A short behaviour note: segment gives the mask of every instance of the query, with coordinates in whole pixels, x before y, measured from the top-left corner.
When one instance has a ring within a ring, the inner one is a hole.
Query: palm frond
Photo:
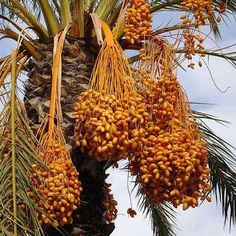
[[[197,53],[202,54],[206,54],[204,55],[211,56],[221,58],[225,60],[231,64],[235,69],[236,67],[236,52],[224,52],[223,49],[219,48],[221,49],[211,50],[204,50],[200,52],[201,51],[197,51]],[[181,50],[176,50],[176,53],[182,53],[186,51],[184,50],[179,49]],[[236,45],[231,45],[231,47],[232,47]]]
[[[197,49],[196,53],[203,54],[204,54],[210,57],[216,57],[221,58],[225,60],[231,64],[235,69],[236,67],[236,52],[232,51],[226,52],[226,50],[231,48],[235,47],[235,44],[222,48],[214,49],[209,49],[198,51]],[[136,55],[129,58],[129,63],[131,64],[141,59],[139,55]],[[174,51],[178,54],[182,54],[186,52],[186,50],[184,49],[177,49]],[[140,49],[142,45],[138,45],[136,48],[136,49]],[[164,30],[160,30],[159,32],[163,32],[166,30],[162,29]],[[172,30],[172,27],[169,27],[169,30]],[[174,26],[173,30],[177,29]]]
[[[14,21],[7,17],[3,15],[0,15],[0,18],[6,21],[16,28],[19,32],[24,32],[26,37],[30,40],[33,40],[31,36],[18,24]]]
[[[136,196],[138,199],[138,205],[140,210],[144,215],[150,219],[153,232],[153,236],[176,236],[176,232],[177,228],[175,221],[176,221],[176,213],[175,211],[170,204],[167,203],[158,205],[154,204],[149,200],[147,196],[140,191],[141,187],[140,184],[136,183],[134,189],[137,189],[137,193]]]
[[[182,1],[183,0],[166,0],[168,1],[160,0],[161,1],[156,0],[154,1],[150,1],[151,3],[151,7],[152,5],[151,11],[152,13],[156,12],[160,10],[175,9],[179,9],[178,6]]]
[[[9,74],[11,72],[12,62],[11,54],[3,58],[0,58],[0,88],[4,83],[6,78]],[[18,54],[17,59],[18,66],[19,65],[21,65],[25,63],[25,58],[27,57],[27,53],[26,51],[22,51],[22,52]],[[19,69],[22,69],[22,66],[19,66],[18,69],[18,73],[20,72]],[[2,95],[0,90],[0,96]]]
[[[42,11],[41,10],[38,3],[38,0],[30,0],[32,1],[24,0],[19,0],[20,3],[24,6],[28,8],[31,13],[32,11],[33,15],[38,19],[36,20],[40,20],[41,18]],[[58,13],[59,15],[60,11],[60,7],[58,3],[58,0],[52,0],[50,1],[49,1],[54,11]],[[0,11],[2,14],[9,13],[12,19],[16,19],[13,13],[12,15],[11,12],[8,12],[6,7],[3,3],[2,6],[0,3]],[[3,1],[7,4],[9,4],[10,1],[9,0],[5,0]]]
[[[222,124],[222,120],[218,120],[218,119],[207,114],[201,112],[201,113],[195,111],[194,114],[196,118],[201,120],[200,129],[204,139],[207,143],[207,147],[209,155],[209,166],[211,169],[211,180],[213,188],[213,192],[216,198],[217,202],[222,203],[222,211],[225,221],[225,223],[229,222],[229,226],[236,223],[236,161],[236,156],[232,151],[233,147],[228,143],[216,135],[207,125],[203,120],[209,119]]]
[[[50,5],[48,0],[40,0],[38,1],[46,23],[49,36],[55,36],[59,31],[59,22],[56,15],[53,10],[52,6]]]
[[[35,151],[35,147],[38,145],[37,141],[30,128],[27,121],[26,112],[23,108],[23,105],[16,95],[17,59],[16,51],[15,51],[12,58],[11,77],[11,83],[10,94],[7,90],[8,95],[3,100],[4,93],[0,94],[1,101],[5,104],[0,114],[0,197],[0,234],[4,236],[7,235],[40,235],[44,234],[35,211],[42,212],[37,205],[34,199],[30,197],[28,193],[31,192],[35,194],[41,198],[35,187],[31,184],[30,175],[35,172],[33,167],[35,163],[40,166],[45,167]]]
[[[95,13],[99,15],[99,16],[102,20],[106,20],[107,18],[113,10],[113,9],[117,7],[118,3],[122,2],[118,0],[100,0],[97,7],[95,11]]]
[[[9,14],[9,18],[16,16],[20,17],[20,18],[28,27],[32,27],[32,28],[39,37],[43,40],[47,41],[49,36],[48,37],[48,33],[45,28],[40,22],[30,11],[27,4],[25,5],[21,3],[20,2],[20,1],[13,0],[9,0],[7,1],[1,0],[0,2],[1,6],[3,6],[8,9]]]
[[[222,39],[219,27],[218,25],[219,25],[217,21],[217,19],[214,13],[211,17],[210,22],[210,26],[213,32],[215,37],[217,38],[215,39]]]
[[[27,25],[29,26],[31,25],[30,23],[25,16],[20,13],[17,8],[8,1],[0,0],[0,11],[1,15],[7,16],[10,19],[15,21],[23,22]]]
[[[60,4],[61,12],[60,14],[61,18],[61,27],[63,28],[70,23],[71,23],[72,17],[70,9],[70,4],[68,0],[60,0]],[[83,2],[82,0],[81,2]],[[83,17],[83,14],[82,15]]]
[[[224,3],[226,5],[224,5],[226,12],[227,13],[234,13],[235,15],[236,11],[236,0],[224,0],[226,1],[220,0],[216,0],[214,1],[213,2],[213,3],[215,7],[215,9],[219,12],[221,12],[221,10],[223,6]]]
[[[28,51],[34,58],[38,60],[41,59],[41,54],[28,39],[24,38],[26,39],[22,39],[22,44],[25,49],[28,50]],[[15,42],[19,42],[18,41],[21,36],[19,35],[23,32],[19,33],[17,33],[10,28],[6,28],[4,29],[0,29],[0,35],[2,35],[1,39],[2,38],[6,38],[14,40]]]
[[[85,11],[86,6],[84,1],[76,0],[74,0],[72,4],[72,23],[71,32],[71,36],[76,38],[83,37],[84,37],[85,25],[84,13]]]

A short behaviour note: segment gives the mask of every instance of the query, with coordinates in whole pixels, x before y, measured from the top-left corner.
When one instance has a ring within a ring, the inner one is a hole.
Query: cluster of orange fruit
[[[144,0],[129,0],[128,3],[129,4],[126,12],[125,19],[125,29],[124,29],[126,40],[131,44],[138,43],[142,37],[144,37],[150,35],[152,31],[152,15],[151,15],[149,10],[151,5]]]
[[[185,29],[183,32],[184,42],[184,50],[185,48],[184,54],[186,59],[191,60],[194,55],[196,55],[196,53],[201,54],[202,58],[203,57],[205,56],[204,52],[204,48],[205,49],[203,45],[204,39],[201,35],[197,35],[191,32],[190,31],[189,29]],[[194,65],[195,64],[191,63],[189,65],[190,68],[194,69]]]
[[[207,153],[206,144],[202,139],[197,124],[194,120],[186,96],[173,73],[175,66],[175,58],[172,47],[166,42],[156,37],[146,42],[141,52],[142,60],[141,64],[132,75],[135,79],[135,85],[129,75],[123,72],[124,77],[116,78],[110,81],[108,75],[103,76],[96,72],[96,86],[92,86],[89,90],[81,94],[80,100],[75,105],[74,117],[76,121],[75,130],[76,145],[84,152],[98,160],[111,160],[115,163],[122,158],[128,158],[130,162],[129,168],[132,175],[137,176],[137,181],[142,185],[142,190],[152,202],[157,203],[170,202],[175,206],[182,204],[184,209],[197,206],[199,198],[205,198],[211,187],[207,182],[210,177],[210,170],[207,165]],[[122,65],[121,71],[127,68]],[[123,86],[126,81],[128,86]],[[99,70],[103,66],[99,64]]]
[[[58,142],[54,142],[53,144],[48,146],[48,149],[44,153],[40,152],[39,154],[42,160],[43,160],[47,163],[47,167],[37,166],[35,163],[33,166],[35,172],[30,174],[31,181],[40,195],[39,196],[34,193],[29,191],[28,194],[30,197],[34,198],[38,206],[45,211],[47,215],[43,214],[42,212],[38,212],[38,217],[42,226],[46,227],[50,225],[56,226],[62,226],[69,223],[73,222],[72,215],[73,211],[77,209],[79,205],[80,201],[80,194],[82,190],[81,185],[78,179],[79,174],[73,165],[68,152],[65,147]],[[21,207],[25,207],[22,204]]]
[[[195,207],[198,205],[198,199],[206,197],[211,188],[210,184],[207,183],[210,177],[210,170],[207,165],[208,156],[205,142],[203,141],[195,123],[189,120],[189,115],[188,107],[183,98],[184,95],[176,78],[173,74],[169,73],[163,77],[156,80],[148,78],[143,80],[143,86],[139,91],[146,103],[147,111],[150,115],[151,119],[146,125],[145,130],[146,136],[142,138],[143,148],[140,152],[135,152],[133,156],[130,156],[130,163],[129,167],[131,174],[138,177],[137,179],[142,187],[142,192],[146,194],[152,202],[159,204],[167,201],[172,203],[176,207],[182,203],[185,210],[190,206]]]
[[[191,19],[184,15],[179,18],[182,20],[182,24],[186,26],[186,27],[183,31],[184,43],[184,47],[183,47],[185,55],[185,58],[191,60],[192,58],[196,53],[201,54],[201,56],[204,56],[204,48],[203,44],[204,40],[200,35],[196,35],[193,29],[193,28],[197,28],[200,26],[205,25],[207,19],[209,21],[212,17],[214,13],[213,2],[213,0],[182,0],[181,10],[182,9],[188,11],[192,11],[193,13],[194,19]],[[195,63],[191,63],[187,66],[193,69],[194,69]],[[220,16],[217,17],[217,22],[220,22]]]
[[[112,193],[111,192],[111,188],[110,190],[111,184],[105,183],[104,188],[104,192],[105,196],[104,203],[103,203],[106,210],[104,214],[104,217],[107,222],[113,222],[117,217],[117,212],[118,212],[116,208],[117,204],[117,201],[114,200],[114,197]]]
[[[214,11],[212,4],[214,0],[182,0],[182,4],[180,8],[187,11],[193,11],[193,15],[195,19],[195,22],[197,26],[204,25],[206,20],[210,20]]]
[[[145,112],[145,105],[142,101],[142,96],[137,94],[135,91],[132,93],[124,94],[123,98],[117,99],[115,95],[105,95],[90,88],[88,91],[82,93],[79,101],[75,105],[74,117],[76,122],[75,129],[75,135],[76,145],[80,148],[82,152],[87,152],[90,157],[94,157],[98,160],[110,160],[117,161],[127,156],[128,153],[136,149],[138,145],[138,138],[143,135],[143,130],[137,128],[144,124],[149,115],[149,114]]]

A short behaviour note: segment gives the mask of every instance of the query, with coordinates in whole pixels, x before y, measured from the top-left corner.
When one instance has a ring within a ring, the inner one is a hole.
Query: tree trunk
[[[68,43],[64,45],[62,57],[62,95],[61,100],[63,116],[63,120],[62,127],[68,147],[71,152],[73,162],[80,174],[79,179],[82,183],[83,190],[81,196],[81,204],[78,211],[74,212],[74,221],[72,225],[68,225],[58,230],[51,228],[45,229],[45,233],[50,236],[53,235],[59,236],[60,235],[101,236],[107,236],[111,234],[115,227],[113,223],[107,223],[103,216],[107,209],[105,209],[103,203],[105,195],[104,192],[104,187],[106,176],[105,169],[106,163],[102,162],[98,162],[94,159],[81,154],[78,149],[74,147],[73,135],[74,131],[74,120],[72,115],[75,102],[78,101],[80,93],[88,88],[88,84],[89,80],[95,60],[95,55],[87,51],[84,41],[71,39],[67,39]],[[33,130],[36,131],[43,120],[49,112],[50,96],[51,89],[52,57],[53,44],[45,45],[37,43],[37,47],[44,55],[42,61],[36,61],[32,60],[27,64],[29,78],[25,88],[25,104],[28,115],[32,123]]]

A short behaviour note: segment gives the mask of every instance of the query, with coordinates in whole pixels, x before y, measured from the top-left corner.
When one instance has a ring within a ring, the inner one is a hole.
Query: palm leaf
[[[40,8],[43,14],[45,22],[46,22],[48,33],[49,31],[49,36],[54,36],[58,33],[59,29],[59,23],[56,15],[53,10],[52,6],[50,5],[48,0],[39,0],[38,3],[39,1]]]
[[[176,221],[176,213],[172,206],[169,203],[156,205],[151,202],[146,195],[141,192],[141,186],[140,184],[136,182],[133,190],[137,188],[137,192],[136,196],[138,199],[138,205],[140,210],[144,215],[150,219],[153,233],[154,236],[176,236],[176,231],[177,229],[175,221]]]
[[[203,54],[204,54],[211,57],[217,57],[225,60],[229,63],[235,68],[236,68],[236,52],[233,51],[225,52],[225,50],[232,48],[236,45],[235,44],[222,48],[214,49],[210,50],[208,49],[200,51],[196,51],[196,53]],[[139,55],[136,55],[129,58],[129,63],[131,64],[141,59]],[[176,48],[175,53],[180,54],[182,54],[186,52],[186,50],[182,49],[177,49]],[[161,29],[157,32],[164,32],[165,30],[166,29]],[[169,30],[172,30],[173,28],[174,27],[169,27]],[[140,44],[137,48],[141,48]],[[175,26],[174,28],[176,29]]]
[[[37,35],[43,40],[47,41],[49,36],[48,37],[48,33],[45,28],[30,11],[27,4],[25,5],[15,0],[7,0],[9,1],[0,0],[0,4],[5,8],[2,9],[1,7],[0,9],[4,10],[6,7],[9,13],[9,18],[13,18],[14,16],[18,16],[28,27],[32,27]],[[4,15],[4,14],[2,11],[1,13]]]
[[[0,35],[2,35],[1,39],[4,38],[8,38],[13,40],[17,42],[20,36],[20,34],[23,34],[24,36],[24,32],[18,33],[17,33],[10,28],[5,27],[7,28],[3,29],[0,29]],[[28,50],[33,57],[38,60],[40,59],[42,55],[41,54],[34,46],[30,41],[26,39],[22,39],[22,44],[24,48],[24,49]]]
[[[20,0],[19,2],[24,6],[28,8],[30,12],[34,13],[32,14],[38,19],[36,20],[40,20],[42,12],[40,7],[39,4],[38,0],[30,0],[32,1],[24,0]],[[49,1],[51,5],[54,12],[58,12],[56,13],[59,14],[61,9],[60,8],[58,1],[59,0],[52,0],[50,1]],[[3,14],[7,12],[7,7],[3,4],[1,5],[0,6],[0,12],[4,13]],[[9,4],[10,1],[8,0],[3,0],[4,3]],[[16,17],[15,16],[9,12],[11,17],[12,18]]]
[[[207,114],[194,111],[195,117],[201,120],[200,129],[202,133],[204,139],[207,143],[207,147],[209,155],[209,166],[211,169],[211,180],[213,188],[213,192],[216,198],[217,202],[221,203],[222,207],[222,212],[226,223],[228,221],[230,226],[236,223],[236,169],[236,156],[232,151],[233,147],[228,143],[216,135],[207,125],[204,120],[208,119],[222,124],[222,120],[218,120],[218,119]]]
[[[18,24],[14,21],[7,17],[3,15],[0,15],[0,18],[7,21],[7,22],[11,24],[20,32],[24,32],[24,29]],[[33,40],[31,36],[26,32],[25,31],[25,35],[29,40]]]
[[[211,17],[210,22],[210,26],[216,38],[221,39],[222,39],[218,25],[217,20],[215,15],[214,13]]]
[[[95,11],[95,13],[99,15],[99,16],[102,20],[106,20],[107,18],[113,10],[115,8],[116,8],[118,3],[122,1],[116,0],[100,0],[97,7]]]
[[[0,224],[0,234],[3,235],[42,235],[43,232],[35,211],[42,212],[38,207],[34,199],[28,196],[28,191],[32,192],[41,198],[35,187],[32,184],[29,177],[30,173],[34,173],[33,164],[37,164],[45,168],[45,166],[39,158],[34,148],[38,145],[37,140],[34,136],[28,124],[26,113],[20,100],[16,96],[16,88],[17,64],[16,60],[17,56],[15,51],[12,58],[11,81],[10,96],[7,96],[6,99],[1,99],[4,104],[5,105],[0,114],[0,144]],[[0,94],[1,98],[5,95]],[[20,207],[23,203],[24,208]]]
[[[68,0],[60,0],[61,14],[60,13],[61,17],[61,27],[64,28],[65,28],[65,26],[71,23],[72,17],[70,9],[70,4]],[[82,2],[84,1],[79,1]],[[83,17],[83,14],[82,15]]]

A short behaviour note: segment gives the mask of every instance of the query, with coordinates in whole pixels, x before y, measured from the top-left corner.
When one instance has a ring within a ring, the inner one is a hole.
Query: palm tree
[[[0,234],[8,235],[110,235],[114,229],[114,223],[107,221],[104,216],[107,210],[103,203],[105,198],[107,170],[113,163],[109,161],[98,161],[83,154],[79,148],[75,146],[73,139],[74,133],[74,120],[73,115],[74,105],[79,99],[80,93],[87,90],[92,71],[101,46],[97,40],[101,31],[100,20],[106,23],[115,34],[116,38],[123,50],[140,50],[146,38],[136,42],[130,41],[124,31],[124,20],[121,14],[125,12],[125,6],[130,1],[112,0],[51,0],[34,0],[30,1],[20,0],[0,0],[2,24],[0,30],[3,39],[11,39],[18,43],[17,51],[0,59],[0,100],[3,106],[0,116],[1,123],[0,134]],[[48,114],[52,103],[51,94],[53,85],[52,78],[54,73],[61,74],[60,101],[63,120],[54,119],[61,127],[74,164],[80,174],[79,178],[83,188],[80,199],[80,208],[73,213],[74,222],[59,228],[52,227],[42,228],[37,218],[37,205],[27,194],[28,189],[38,194],[26,173],[32,173],[34,164],[45,166],[35,149],[39,144],[37,133]],[[211,129],[203,121],[207,119],[223,122],[210,115],[195,111],[194,116],[201,121],[200,130],[207,145],[209,156],[209,166],[211,170],[211,182],[213,186],[213,193],[221,204],[225,220],[233,224],[236,222],[236,188],[235,157],[231,151],[231,146],[213,133]],[[140,184],[136,184],[139,201],[139,205],[143,212],[151,218],[154,235],[167,236],[175,236],[175,212],[171,204],[154,204],[140,189]],[[184,24],[182,20],[175,23],[170,22],[166,25],[153,30],[152,34],[171,41],[175,36],[179,41],[173,46],[178,59],[178,66],[185,59],[191,59],[191,55],[184,45],[184,33],[194,31],[196,24]],[[225,21],[230,14],[236,13],[236,1],[232,0],[211,0],[214,11],[205,23],[213,32],[216,37],[221,37],[217,22],[220,15]],[[186,7],[186,3],[192,1],[178,0],[157,1],[149,1],[151,13],[168,12],[180,12],[192,16],[194,8]],[[223,49],[211,50],[202,48],[198,48],[195,53],[202,56],[206,55],[219,57],[230,62],[235,67],[236,58],[233,53],[223,53]],[[16,208],[22,202],[27,202],[27,206],[30,210],[30,214]],[[64,32],[66,34],[63,49],[58,46]],[[131,64],[139,60],[139,56],[133,56],[128,59]],[[61,48],[61,63],[55,64],[57,52],[59,56]],[[18,97],[22,90],[23,100]],[[190,62],[189,67],[195,67]],[[27,78],[21,76],[21,71]],[[91,12],[96,14],[91,17]]]

